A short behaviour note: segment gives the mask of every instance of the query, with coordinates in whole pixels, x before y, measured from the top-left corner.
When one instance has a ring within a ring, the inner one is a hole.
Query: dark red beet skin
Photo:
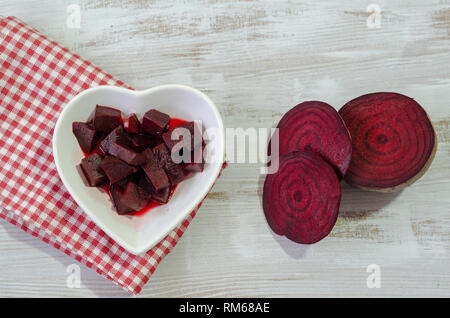
[[[426,170],[433,159],[437,144],[434,129],[424,109],[413,99],[397,93],[389,93],[384,92],[364,95],[352,100],[343,106],[339,112],[346,124],[352,137],[353,153],[351,163],[345,179],[350,184],[365,189],[386,192],[397,191],[417,180]]]
[[[328,104],[318,101],[307,101],[296,106],[287,112],[282,118],[276,127],[279,129],[279,155],[282,156],[294,151],[310,151],[319,155],[333,166],[341,178],[346,172],[350,163],[352,149],[350,136],[342,120],[336,110]]]
[[[341,197],[341,191],[338,178],[333,168],[319,156],[309,152],[292,152],[279,158],[279,168],[276,173],[267,175],[264,183],[263,194],[263,208],[268,224],[276,234],[285,236],[295,242],[305,244],[312,244],[319,241],[328,235],[336,223]]]

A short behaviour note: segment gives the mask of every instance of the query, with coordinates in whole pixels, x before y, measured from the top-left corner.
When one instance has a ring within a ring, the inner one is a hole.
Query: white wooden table
[[[294,244],[272,234],[265,222],[258,192],[261,181],[258,164],[232,164],[224,173],[176,248],[159,266],[140,296],[425,296],[450,296],[450,5],[448,0],[373,1],[381,10],[380,19],[366,11],[370,1],[238,1],[214,0],[192,1],[88,0],[50,1],[0,0],[1,15],[15,15],[75,52],[138,89],[166,83],[186,84],[204,90],[218,105],[227,127],[272,127],[289,108],[304,100],[320,99],[338,108],[350,99],[368,92],[396,91],[413,97],[428,110],[438,134],[439,144],[435,160],[427,174],[411,187],[396,195],[367,193],[343,185],[343,200],[339,219],[330,236],[317,244],[309,247]],[[129,295],[88,268],[81,267],[81,289],[66,287],[67,268],[74,260],[2,220],[0,224],[0,296],[125,296]],[[80,29],[67,28],[67,10],[71,3],[79,4],[81,11]],[[366,271],[369,264],[377,264],[381,272],[381,288],[368,288],[366,281],[370,274]]]

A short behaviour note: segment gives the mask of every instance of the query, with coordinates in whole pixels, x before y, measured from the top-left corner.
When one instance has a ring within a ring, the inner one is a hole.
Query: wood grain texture
[[[339,220],[330,236],[317,244],[307,247],[294,244],[273,234],[267,226],[261,209],[259,164],[230,164],[176,248],[159,266],[140,296],[201,296],[274,296],[278,297],[331,296],[450,296],[450,54],[450,6],[447,0],[423,1],[419,0],[377,1],[382,10],[380,28],[367,28],[367,1],[241,1],[237,0],[167,1],[116,0],[88,1],[73,1],[81,5],[81,29],[66,28],[66,8],[72,1],[14,1],[0,0],[1,14],[17,16],[57,41],[138,89],[169,83],[187,84],[205,91],[219,107],[226,127],[272,127],[290,107],[304,100],[320,99],[338,108],[349,100],[366,93],[378,91],[395,91],[414,97],[428,112],[436,127],[439,143],[434,163],[422,179],[398,194],[367,193],[343,184],[343,198]],[[111,296],[126,297],[127,293],[83,266],[81,289],[66,288],[66,267],[75,261],[7,223],[0,221],[0,296]],[[381,289],[369,289],[366,285],[368,264],[378,264],[381,269]]]

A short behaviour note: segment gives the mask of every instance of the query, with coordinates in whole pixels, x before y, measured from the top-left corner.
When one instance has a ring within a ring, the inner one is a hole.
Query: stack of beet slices
[[[284,115],[277,126],[279,135],[279,156],[275,153],[271,153],[271,165],[278,164],[277,172],[267,175],[264,185],[263,194],[263,209],[269,225],[276,234],[283,235],[296,243],[309,244],[317,242],[329,234],[337,219],[341,197],[341,192],[339,180],[346,172],[350,163],[352,149],[350,136],[342,120],[336,110],[328,104],[318,101],[307,101],[296,106]],[[272,144],[277,140],[271,140],[269,147],[269,154]]]
[[[285,114],[278,124],[279,142],[278,147],[271,147],[276,140],[271,140],[268,153],[271,157],[271,165],[278,164],[278,169],[275,173],[266,175],[263,192],[263,208],[268,223],[274,232],[301,244],[311,244],[319,241],[328,235],[336,223],[341,197],[339,180],[343,178],[350,184],[366,190],[385,192],[397,191],[412,183],[423,175],[432,162],[437,145],[436,136],[432,124],[423,108],[411,98],[397,93],[375,93],[359,97],[345,104],[339,112],[326,103],[315,101],[301,103]],[[271,153],[271,148],[279,150],[279,155]]]
[[[169,115],[154,109],[150,110],[144,114],[142,123],[134,113],[123,121],[120,110],[109,107],[97,105],[93,114],[87,122],[74,122],[72,126],[73,132],[86,156],[82,160],[80,166],[87,183],[92,187],[101,187],[109,193],[118,214],[133,214],[147,207],[151,202],[166,203],[178,183],[184,180],[190,172],[203,172],[204,164],[202,153],[205,145],[201,137],[203,129],[195,122],[188,122],[178,119],[171,119]],[[178,152],[189,151],[193,154],[184,157],[196,158],[195,162],[189,159],[176,164],[172,159],[171,152],[175,145],[181,145]],[[177,140],[172,140],[172,133],[175,128],[185,128],[190,134],[190,140],[183,140],[183,135]]]

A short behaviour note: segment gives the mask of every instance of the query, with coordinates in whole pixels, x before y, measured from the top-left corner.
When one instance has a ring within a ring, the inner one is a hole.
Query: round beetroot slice
[[[263,208],[268,224],[276,234],[285,236],[295,242],[305,244],[312,244],[319,241],[328,235],[336,223],[341,197],[341,190],[337,176],[333,168],[320,157],[309,152],[293,152],[280,157],[278,172],[266,176],[263,192]]]
[[[352,100],[343,106],[339,112],[346,124],[352,137],[353,153],[351,163],[345,178],[349,184],[368,190],[387,192],[397,191],[412,183],[422,176],[433,160],[437,144],[436,136],[432,124],[423,108],[411,98],[397,93],[380,92],[364,95]]]
[[[352,150],[350,135],[344,123],[335,109],[326,103],[318,101],[307,101],[296,106],[287,112],[282,118],[278,124],[279,134],[279,155],[281,156],[294,151],[310,151],[319,155],[334,167],[340,177],[344,176],[350,163]]]

